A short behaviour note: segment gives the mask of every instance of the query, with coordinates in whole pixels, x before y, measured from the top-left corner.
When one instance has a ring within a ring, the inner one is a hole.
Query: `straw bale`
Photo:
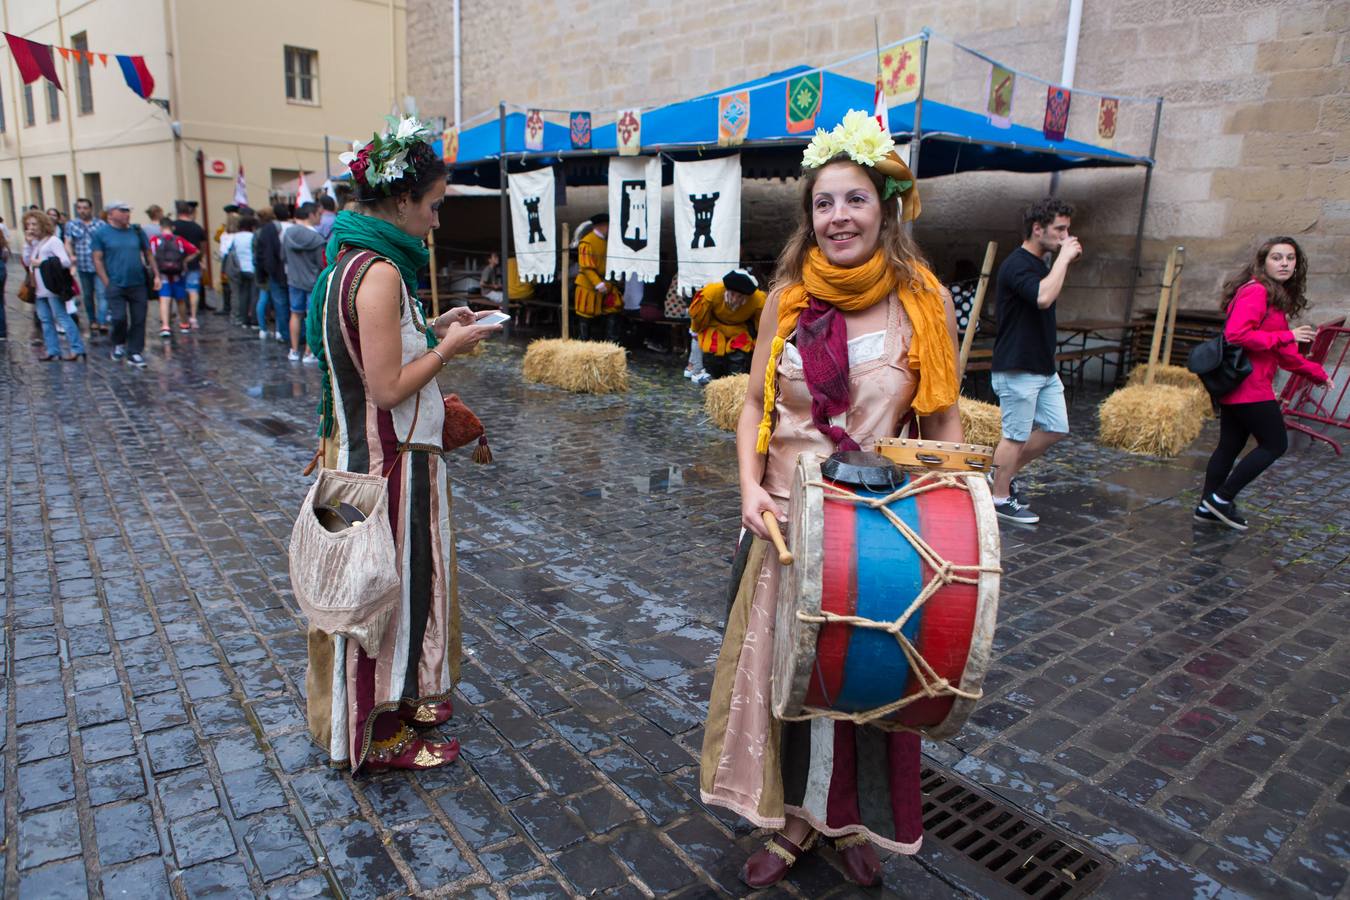
[[[1213,409],[1211,399],[1199,377],[1184,367],[1171,365],[1155,365],[1154,370],[1154,384],[1173,386],[1183,388],[1194,392],[1194,414],[1203,419],[1213,418]],[[1146,374],[1147,365],[1138,365],[1131,371],[1127,382],[1127,386],[1143,385]]]
[[[734,432],[740,417],[748,388],[749,374],[739,374],[720,378],[710,381],[705,388],[705,411],[714,425],[722,430]]]
[[[1001,440],[1001,409],[997,406],[963,396],[959,397],[959,410],[965,443],[996,447]]]
[[[549,384],[572,392],[601,394],[627,392],[628,378],[626,355],[622,347],[612,342],[590,342],[565,339],[541,339],[532,342],[527,349],[523,364],[523,376],[527,382]]]
[[[1163,457],[1174,457],[1198,436],[1204,421],[1197,413],[1194,390],[1156,383],[1150,386],[1140,385],[1128,386],[1114,392],[1099,407],[1099,442],[1106,446],[1141,454]]]

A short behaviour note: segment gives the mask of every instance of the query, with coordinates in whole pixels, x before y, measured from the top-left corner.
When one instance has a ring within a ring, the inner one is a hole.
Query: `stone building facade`
[[[1350,3],[1311,0],[1085,0],[1075,76],[1077,88],[1165,99],[1135,308],[1155,305],[1163,259],[1174,242],[1188,248],[1181,296],[1184,307],[1213,307],[1220,281],[1265,235],[1290,233],[1303,244],[1311,262],[1309,286],[1317,322],[1350,309]],[[722,3],[639,0],[462,0],[462,107],[466,117],[495,108],[499,98],[524,106],[593,110],[598,125],[613,118],[603,110],[675,101],[801,64],[820,65],[864,53],[874,46],[929,28],[1035,77],[1059,79],[1070,0],[953,0],[892,4],[813,0],[732,0]],[[1115,316],[1123,313],[1143,176],[1142,169],[1068,171],[1059,181],[1056,193],[1080,207],[1074,228],[1087,248],[1084,261],[1072,270],[1063,316]],[[1049,175],[974,173],[927,180],[917,237],[940,271],[948,275],[980,260],[986,240],[998,240],[1001,258],[1018,242],[1019,208],[1049,191]],[[450,115],[454,103],[451,0],[408,0],[409,89],[428,113]],[[773,257],[795,197],[791,184],[753,181],[745,190],[743,240],[747,257]],[[989,65],[935,40],[928,82],[932,97],[977,109]],[[1124,103],[1118,149],[1147,153],[1151,105]],[[1015,103],[1015,120],[1039,128],[1046,87],[1022,77]],[[571,191],[559,219],[580,220],[605,204],[599,191]],[[1092,140],[1096,98],[1076,95],[1070,136]],[[871,81],[873,62],[864,59],[841,72]]]

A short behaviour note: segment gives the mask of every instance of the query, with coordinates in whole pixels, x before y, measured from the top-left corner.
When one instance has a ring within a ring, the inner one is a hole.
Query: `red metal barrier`
[[[1342,452],[1341,444],[1326,433],[1305,423],[1309,422],[1350,430],[1350,404],[1347,400],[1347,390],[1350,386],[1350,369],[1346,368],[1350,356],[1350,329],[1339,324],[1321,326],[1314,338],[1308,358],[1322,365],[1336,382],[1336,389],[1330,392],[1315,384],[1303,375],[1293,374],[1284,386],[1279,398],[1287,427],[1305,434],[1313,439],[1328,442],[1339,456]]]

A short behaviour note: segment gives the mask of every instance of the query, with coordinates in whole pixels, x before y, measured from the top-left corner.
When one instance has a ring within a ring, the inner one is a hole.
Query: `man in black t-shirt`
[[[198,249],[198,256],[188,265],[186,273],[186,285],[191,319],[194,325],[199,307],[199,298],[204,297],[201,273],[201,263],[202,255],[208,252],[206,231],[195,221],[196,203],[192,201],[179,200],[174,202],[176,215],[173,225],[173,233],[190,243]],[[211,309],[207,304],[200,304],[203,309]]]
[[[1029,525],[1040,519],[1020,498],[1012,479],[1026,465],[1042,455],[1052,445],[1067,436],[1069,429],[1062,383],[1059,378],[1055,358],[1057,343],[1055,305],[1063,288],[1068,266],[1083,253],[1078,239],[1068,234],[1073,208],[1063,201],[1048,197],[1027,209],[1024,215],[1024,241],[999,267],[995,291],[995,308],[998,325],[992,361],[992,385],[999,398],[1002,418],[1002,438],[994,453],[993,499],[999,518]],[[1054,263],[1047,267],[1044,258],[1056,253]]]

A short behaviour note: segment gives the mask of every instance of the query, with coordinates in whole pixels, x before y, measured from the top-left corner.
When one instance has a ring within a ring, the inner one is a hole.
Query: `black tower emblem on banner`
[[[645,249],[648,244],[647,201],[647,186],[645,180],[625,180],[620,183],[622,200],[620,218],[620,232],[622,243],[635,252]]]
[[[547,243],[547,238],[543,231],[540,222],[539,208],[541,197],[526,197],[521,201],[527,213],[529,229],[528,244],[541,243]]]
[[[711,248],[716,246],[711,233],[715,204],[720,196],[720,192],[715,192],[711,194],[697,195],[688,195],[694,210],[694,228],[691,249],[698,249],[702,240],[702,248]]]

